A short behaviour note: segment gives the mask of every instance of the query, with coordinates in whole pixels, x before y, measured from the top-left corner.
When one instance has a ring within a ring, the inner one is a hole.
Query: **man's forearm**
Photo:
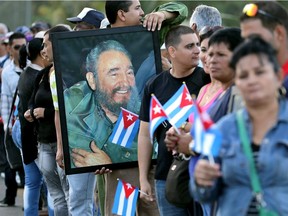
[[[140,128],[138,138],[138,157],[139,173],[139,177],[140,183],[144,180],[148,180],[148,175],[151,163],[152,151],[152,145],[150,140],[149,131],[149,124],[150,123],[141,121],[140,126]]]
[[[55,111],[55,126],[56,130],[57,142],[57,149],[63,148],[62,145],[62,136],[61,129],[60,120],[59,111]]]

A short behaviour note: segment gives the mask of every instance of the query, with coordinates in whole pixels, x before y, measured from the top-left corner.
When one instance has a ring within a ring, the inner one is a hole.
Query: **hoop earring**
[[[281,86],[278,91],[279,91],[279,95],[281,96],[285,96],[287,92],[286,88],[283,86]]]

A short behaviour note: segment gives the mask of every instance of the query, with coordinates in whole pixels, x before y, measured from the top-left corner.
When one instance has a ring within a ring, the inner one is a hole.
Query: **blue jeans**
[[[38,216],[38,209],[39,205],[40,191],[42,184],[44,184],[42,175],[39,170],[35,162],[33,162],[27,165],[23,164],[24,165],[25,177],[25,182],[23,199],[24,201],[24,216]],[[53,216],[54,215],[53,208],[53,203],[48,201],[50,201],[50,196],[48,191],[47,195],[48,203],[48,208],[49,216]]]
[[[47,188],[53,200],[54,208],[54,216],[68,216],[69,214],[68,206],[69,200],[69,188],[67,179],[65,174],[63,170],[57,165],[56,160],[57,142],[53,143],[39,143],[38,150],[39,153],[36,162],[38,166],[40,171],[41,171],[47,186]]]
[[[165,187],[166,181],[162,180],[155,180],[155,185],[156,197],[159,209],[160,215],[161,216],[188,216],[189,214],[188,210],[184,208],[179,208],[173,205],[168,202],[165,196]]]
[[[93,216],[95,211],[94,198],[94,194],[96,183],[96,177],[94,173],[85,173],[81,174],[77,174],[69,175],[67,177],[69,184],[69,206],[70,214],[73,216],[79,216],[77,215],[86,216]],[[96,212],[95,215],[97,215]]]
[[[43,183],[44,185],[42,174],[41,174],[39,169],[35,162],[33,162],[27,165],[23,163],[23,166],[25,174],[25,181],[23,197],[24,205],[24,216],[38,216],[39,201],[40,195],[40,190]],[[20,127],[20,121],[16,120],[13,126],[12,131],[12,137],[14,142],[16,146],[20,149],[22,157],[23,157],[22,152],[21,132]],[[51,200],[49,193],[47,193],[48,205],[48,210],[49,216],[53,216],[54,214],[53,207],[53,203],[48,201]]]

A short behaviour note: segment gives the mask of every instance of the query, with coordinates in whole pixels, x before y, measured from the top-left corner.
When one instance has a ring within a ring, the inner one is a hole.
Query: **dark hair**
[[[200,30],[199,35],[199,39],[200,43],[204,40],[208,38],[210,38],[211,35],[218,30],[225,28],[221,26],[205,26],[204,28]]]
[[[227,45],[228,48],[232,53],[236,47],[241,43],[242,43],[243,39],[241,36],[241,31],[239,28],[231,27],[229,28],[222,29],[217,31],[210,37],[208,45],[210,47],[211,45],[223,43]]]
[[[26,44],[28,45],[24,45],[20,48],[19,55],[19,62],[20,68],[24,69],[26,66],[27,58],[31,61],[35,60],[40,53],[42,49],[43,38],[35,38]]]
[[[265,56],[266,56],[269,61],[273,66],[274,72],[276,73],[279,71],[280,67],[276,57],[276,52],[272,46],[261,38],[259,37],[254,36],[248,39],[236,48],[231,59],[230,63],[230,67],[234,69],[235,71],[236,66],[240,59],[248,55],[253,54],[260,56],[258,57]]]
[[[123,10],[124,12],[128,12],[129,8],[132,4],[133,2],[131,0],[125,1],[119,1],[109,0],[111,1],[106,1],[105,7],[105,11],[107,19],[109,20],[110,24],[114,24],[116,21],[117,17],[117,13],[119,10]]]
[[[18,32],[14,33],[9,37],[9,42],[8,42],[10,46],[11,44],[12,46],[13,40],[18,39],[25,39],[26,41],[26,38],[24,34]]]
[[[288,14],[284,7],[281,6],[278,2],[274,1],[259,1],[252,3],[256,5],[257,5],[258,9],[261,10],[270,15],[270,16],[265,15],[261,13],[257,13],[256,15],[252,17],[248,16],[244,13],[240,16],[240,21],[242,22],[249,19],[260,19],[260,22],[261,20],[263,26],[267,28],[267,29],[274,30],[274,29],[278,23],[284,26],[287,32],[288,32]]]
[[[193,34],[195,33],[194,30],[187,26],[180,25],[178,26],[172,27],[167,33],[165,37],[165,45],[167,49],[170,46],[177,46],[181,41],[180,37],[183,35],[188,34]]]
[[[65,32],[70,31],[68,28],[62,25],[58,25],[58,26],[53,27],[46,31],[44,35],[47,35],[48,33],[49,37],[49,41],[51,41],[51,37],[50,37],[52,33],[61,32]]]

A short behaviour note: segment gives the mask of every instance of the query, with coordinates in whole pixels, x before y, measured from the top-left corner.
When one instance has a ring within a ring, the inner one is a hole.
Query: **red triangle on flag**
[[[195,105],[196,103],[196,107],[199,113],[201,122],[202,122],[204,129],[207,130],[214,124],[213,120],[212,120],[207,112],[202,110],[202,109],[196,101]]]
[[[123,185],[126,199],[128,199],[131,194],[132,194],[135,189],[136,188],[129,183],[127,183],[122,180]]]
[[[135,114],[129,111],[122,108],[122,115],[124,123],[124,128],[126,129],[131,125],[138,119],[138,115]]]
[[[166,115],[161,105],[153,95],[152,102],[152,119],[159,117],[166,117]]]
[[[182,91],[182,96],[180,104],[180,108],[184,108],[182,107],[193,105],[193,101],[189,91],[187,88],[186,84],[184,84],[183,93]]]

